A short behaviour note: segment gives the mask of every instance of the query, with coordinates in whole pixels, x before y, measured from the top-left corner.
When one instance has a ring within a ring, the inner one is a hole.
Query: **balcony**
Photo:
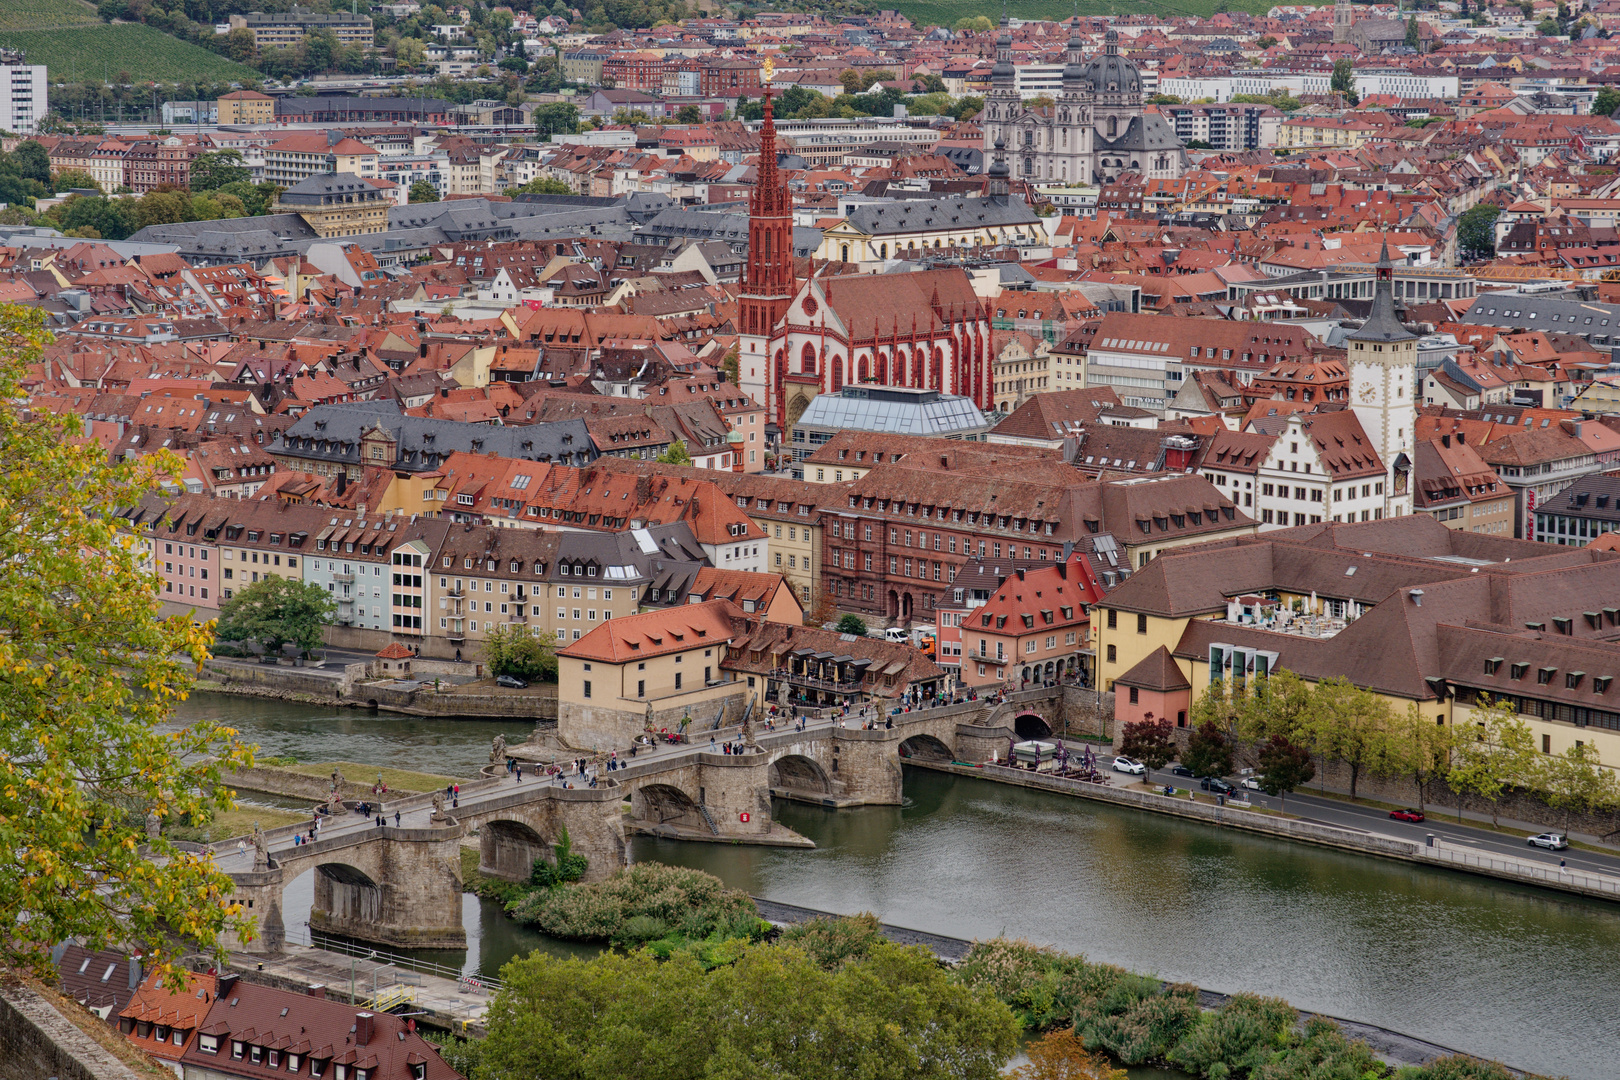
[[[456,599],[460,599],[464,598],[465,594],[464,590],[459,587],[447,591],[445,595],[450,598]]]
[[[355,575],[352,573],[333,573],[330,578],[334,583],[343,584],[352,584],[355,580]]]

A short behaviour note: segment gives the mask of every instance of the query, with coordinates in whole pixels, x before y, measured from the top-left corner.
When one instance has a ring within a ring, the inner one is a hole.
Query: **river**
[[[873,911],[890,923],[964,938],[1015,935],[1167,979],[1223,991],[1251,991],[1283,997],[1299,1007],[1376,1024],[1531,1070],[1578,1080],[1611,1080],[1620,1051],[1620,908],[1473,877],[1235,833],[1176,819],[982,781],[907,770],[906,805],[836,811],[779,802],[777,819],[816,842],[814,851],[634,839],[631,856],[705,869],[734,886],[774,900],[843,913]],[[521,725],[424,720],[201,695],[184,705],[184,714],[224,716],[267,752],[443,772],[480,765],[495,731],[523,736]],[[476,948],[443,958],[488,973],[529,948],[578,951],[512,925],[490,904],[466,897],[465,917]],[[308,876],[288,890],[289,933],[310,901]]]

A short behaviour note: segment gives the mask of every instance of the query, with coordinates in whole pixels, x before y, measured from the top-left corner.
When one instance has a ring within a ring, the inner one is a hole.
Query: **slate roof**
[[[1038,215],[1021,200],[1009,199],[1003,202],[990,197],[978,196],[930,200],[906,200],[881,204],[864,204],[853,209],[847,218],[851,227],[865,235],[876,236],[931,230],[945,231],[1015,225],[1033,225],[1039,221]]]
[[[396,440],[396,460],[389,465],[404,472],[424,472],[438,467],[452,452],[463,452],[569,465],[585,465],[599,455],[583,420],[568,420],[513,427],[470,424],[405,415],[394,400],[376,400],[313,407],[271,446],[271,453],[308,460],[361,465],[360,437],[379,425]]]

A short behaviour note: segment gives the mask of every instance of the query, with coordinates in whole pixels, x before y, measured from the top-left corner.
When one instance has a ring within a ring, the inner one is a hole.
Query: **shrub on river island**
[[[606,881],[589,884],[566,884],[532,892],[508,906],[508,911],[516,920],[534,925],[547,934],[564,939],[605,941],[625,945],[638,945],[674,934],[692,941],[707,939],[718,931],[723,937],[759,937],[766,928],[749,896],[741,890],[726,889],[720,879],[700,871],[651,863],[639,863],[622,870]]]
[[[1217,1011],[1201,1011],[1196,988],[1188,985],[1163,986],[1158,980],[1026,942],[998,939],[976,943],[955,973],[968,987],[991,994],[1008,1006],[1029,1031],[1072,1029],[1091,1050],[1102,1049],[1124,1064],[1169,1062],[1204,1080],[1376,1080],[1390,1072],[1364,1043],[1347,1038],[1333,1021],[1313,1016],[1301,1024],[1297,1011],[1280,999],[1241,994],[1232,996]],[[1457,1055],[1397,1071],[1394,1080],[1511,1080],[1513,1074],[1498,1064]]]
[[[784,928],[777,943],[801,948],[819,966],[826,970],[836,970],[845,964],[865,960],[877,944],[885,940],[877,916],[868,913],[847,917],[820,917]]]

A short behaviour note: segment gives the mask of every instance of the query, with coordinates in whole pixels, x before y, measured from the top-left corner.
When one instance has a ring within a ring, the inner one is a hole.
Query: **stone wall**
[[[319,669],[333,674],[318,674],[311,669],[249,662],[237,663],[216,658],[205,665],[205,669],[232,690],[244,685],[260,687],[281,694],[302,694],[334,701],[342,700],[355,684],[366,677],[366,664],[355,664]]]
[[[645,710],[619,709],[607,704],[599,705],[559,701],[557,709],[558,737],[562,745],[587,750],[603,750],[628,747],[634,738],[642,733],[649,722]],[[692,719],[688,734],[693,738],[708,730],[723,704],[726,724],[740,723],[748,698],[748,690],[742,683],[728,684],[725,692],[686,704],[653,711],[650,722],[654,729],[675,729],[688,714]]]
[[[0,1074],[8,1080],[148,1080],[157,1073],[138,1072],[117,1058],[60,1011],[51,1001],[25,984],[0,985]],[[92,1023],[103,1023],[92,1017]]]

